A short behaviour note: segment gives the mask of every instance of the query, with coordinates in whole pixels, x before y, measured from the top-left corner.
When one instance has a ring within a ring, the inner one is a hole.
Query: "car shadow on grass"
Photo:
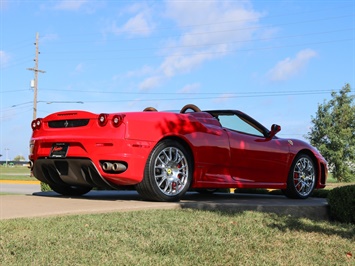
[[[334,221],[328,222],[319,222],[312,221],[308,219],[291,217],[292,216],[287,216],[282,219],[278,219],[276,216],[273,220],[268,226],[283,232],[286,232],[290,230],[301,232],[312,233],[317,233],[329,236],[335,235],[345,239],[355,240],[355,225],[349,224],[343,224],[339,222]]]

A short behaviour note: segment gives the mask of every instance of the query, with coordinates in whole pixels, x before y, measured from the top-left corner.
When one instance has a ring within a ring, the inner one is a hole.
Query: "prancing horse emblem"
[[[68,127],[69,124],[67,120],[64,122],[64,126],[67,127]]]

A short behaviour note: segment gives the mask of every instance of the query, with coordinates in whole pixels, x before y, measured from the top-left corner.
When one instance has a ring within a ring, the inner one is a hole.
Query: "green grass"
[[[252,212],[234,213],[187,210],[155,210],[134,212],[24,219],[2,220],[0,224],[0,260],[2,265],[355,265],[355,258],[350,255],[355,253],[355,225],[324,222],[293,218],[289,216],[278,216],[274,214]]]
[[[30,170],[28,167],[24,166],[20,166],[8,167],[0,166],[0,180],[18,180],[31,181],[38,180],[33,177],[30,176]]]
[[[43,218],[0,220],[0,265],[355,265],[355,225],[296,218],[274,214],[253,212],[233,213],[186,210],[153,210],[136,212],[66,216]],[[29,170],[25,167],[0,168],[0,179],[36,180],[29,176]],[[330,182],[328,188],[343,184]]]

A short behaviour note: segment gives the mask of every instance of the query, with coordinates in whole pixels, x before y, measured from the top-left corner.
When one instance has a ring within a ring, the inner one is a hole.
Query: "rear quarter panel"
[[[200,187],[207,183],[219,184],[232,182],[230,171],[230,151],[228,135],[210,115],[205,113],[180,114],[159,112],[148,112],[144,113],[127,113],[125,118],[126,128],[126,138],[133,140],[143,140],[156,143],[165,138],[175,138],[179,139],[188,145],[188,147],[192,154],[194,161],[194,178],[192,187]]]

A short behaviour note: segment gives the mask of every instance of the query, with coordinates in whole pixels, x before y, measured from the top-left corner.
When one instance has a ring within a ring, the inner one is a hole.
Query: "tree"
[[[331,100],[318,105],[318,109],[314,118],[312,115],[312,125],[311,130],[306,137],[310,142],[314,146],[318,149],[327,161],[334,177],[339,181],[349,182],[355,179],[355,106],[353,102],[355,98],[355,94],[351,94],[352,90],[349,84],[346,84],[338,93],[333,91],[331,94],[332,98]]]
[[[25,161],[25,160],[24,156],[20,155],[16,155],[18,156],[15,156],[14,161]]]

